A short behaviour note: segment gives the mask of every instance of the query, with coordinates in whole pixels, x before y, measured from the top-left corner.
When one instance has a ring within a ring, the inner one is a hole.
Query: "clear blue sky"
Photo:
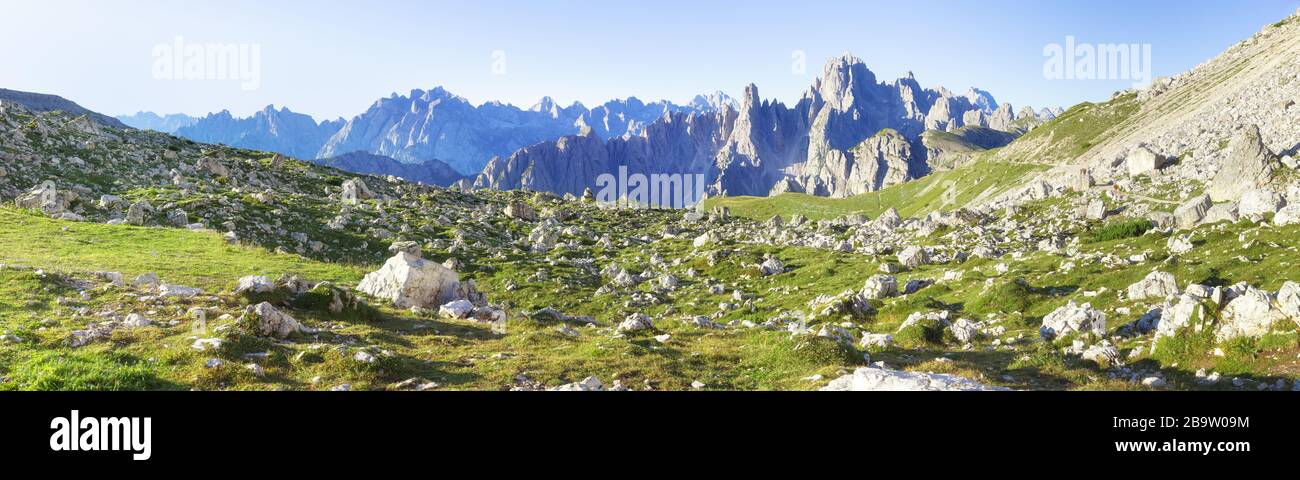
[[[144,110],[198,114],[226,109],[243,116],[272,103],[320,117],[355,116],[381,95],[440,85],[477,103],[495,99],[527,108],[545,94],[564,104],[577,100],[590,105],[629,96],[685,102],[696,94],[720,90],[736,96],[747,82],[757,83],[763,97],[792,102],[809,86],[828,58],[849,50],[864,60],[880,79],[894,79],[911,69],[923,86],[943,85],[959,92],[976,85],[1017,106],[1071,105],[1080,101],[1103,99],[1132,81],[1050,81],[1043,78],[1043,47],[1071,35],[1085,43],[1151,43],[1155,76],[1185,71],[1297,9],[1300,0],[1182,1],[1129,0],[1121,1],[726,1],[722,0],[590,1],[316,1],[6,0],[0,19],[0,87],[59,94],[103,113],[120,114]],[[190,44],[231,43],[261,46],[261,87],[245,92],[237,81],[164,81],[153,78],[154,45],[170,43],[179,34]],[[806,51],[807,71],[802,76],[791,72],[792,51]],[[505,51],[505,75],[492,74],[494,51]]]

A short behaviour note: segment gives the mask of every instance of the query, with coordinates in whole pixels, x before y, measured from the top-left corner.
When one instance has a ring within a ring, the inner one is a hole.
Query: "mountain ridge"
[[[698,174],[706,176],[710,195],[765,195],[790,191],[839,197],[877,190],[885,186],[925,175],[929,170],[919,138],[925,130],[954,130],[969,124],[1021,132],[1021,126],[1041,123],[1039,113],[1027,107],[1018,118],[1010,104],[998,104],[991,94],[972,87],[966,95],[956,95],[943,88],[923,89],[911,74],[891,82],[880,82],[862,60],[847,53],[829,60],[820,75],[793,106],[760,97],[756,84],[747,85],[736,109],[727,104],[721,110],[684,115],[666,115],[639,136],[609,139],[602,145],[576,135],[527,147],[506,157],[493,159],[475,181],[476,188],[526,188],[574,195],[595,186],[596,173],[607,173],[626,165],[632,172]],[[886,128],[900,133],[878,139],[885,144],[863,145]],[[876,150],[869,161],[859,162],[854,153],[868,148]],[[578,181],[562,178],[562,172],[585,172]]]
[[[57,95],[28,92],[0,88],[0,100],[15,102],[30,110],[39,112],[58,111],[64,111],[74,115],[85,115],[93,121],[102,125],[114,128],[131,128],[117,119],[85,108],[74,102]]]

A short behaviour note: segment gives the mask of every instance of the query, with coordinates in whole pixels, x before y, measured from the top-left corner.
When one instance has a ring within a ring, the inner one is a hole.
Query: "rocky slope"
[[[1007,104],[999,105],[989,93],[974,89],[962,96],[943,89],[923,89],[912,75],[882,84],[860,59],[847,55],[829,61],[820,77],[794,107],[761,99],[756,85],[747,86],[738,107],[685,115],[666,115],[656,122],[666,124],[659,130],[650,125],[640,136],[607,140],[603,145],[575,138],[534,145],[506,157],[494,158],[475,182],[478,187],[499,189],[522,188],[572,194],[596,186],[596,176],[626,165],[631,173],[705,175],[712,195],[762,195],[785,192],[804,192],[816,195],[842,197],[877,190],[891,184],[925,175],[930,169],[918,139],[925,130],[957,130],[968,125],[1020,133],[1043,120],[1029,108],[1018,117]],[[897,135],[876,136],[887,128]]]
[[[948,181],[1002,191],[1033,170],[1009,154],[1033,141],[1045,159],[1078,159],[1115,124],[1151,108],[1151,93],[1127,92],[1106,105],[1076,107],[1000,149],[979,152],[969,163],[918,181],[885,186],[871,195],[877,204],[835,216],[811,209],[758,218],[733,216],[729,209],[628,210],[595,200],[539,192],[449,189],[342,171],[265,152],[199,143],[151,131],[111,128],[79,116],[0,101],[0,313],[0,389],[606,390],[771,389],[879,390],[1114,389],[1300,390],[1300,170],[1276,144],[1288,131],[1277,111],[1244,110],[1201,183],[1196,160],[1163,158],[1158,142],[1128,152],[1122,162],[1061,166],[997,198],[978,192],[947,197]],[[729,115],[677,112],[646,126],[644,134],[605,141],[592,132],[534,146],[529,156],[576,170],[615,158],[711,164],[728,144],[758,172],[783,152],[790,111],[750,95]],[[825,127],[816,143],[826,147],[808,178],[852,178],[843,186],[894,182],[910,171],[908,130],[882,128],[856,139],[830,125],[866,115],[843,96],[815,94],[831,112],[802,118]],[[531,164],[500,177],[562,182]],[[782,135],[719,135],[744,122]],[[1290,95],[1290,81],[1257,91],[1257,95]],[[874,97],[866,87],[841,89],[857,100]],[[1265,32],[1290,35],[1291,18]],[[690,139],[665,150],[663,137]],[[853,155],[835,155],[845,137]],[[1265,55],[1268,64],[1286,68],[1289,62]],[[844,78],[866,76],[850,66]]]
[[[40,112],[61,111],[76,115],[84,115],[93,121],[101,125],[114,128],[126,128],[125,124],[112,117],[88,110],[76,103],[55,95],[18,91],[0,88],[0,100],[12,102],[34,111]]]
[[[1030,161],[1055,165],[1029,186],[1046,184],[1061,189],[1108,188],[1197,212],[1204,193],[1209,195],[1207,210],[1236,212],[1240,207],[1257,211],[1259,199],[1292,196],[1289,167],[1296,165],[1295,154],[1300,141],[1300,129],[1294,120],[1300,87],[1294,80],[1300,72],[1300,13],[1265,27],[1257,34],[1185,73],[1156,80],[1146,88],[1116,93],[1109,101],[1098,104],[1083,103],[992,154],[997,161]],[[1136,204],[1132,215],[1158,214],[1160,209]],[[994,206],[1016,201],[1017,192],[993,200]],[[1267,202],[1273,212],[1283,205]]]
[[[196,143],[150,131],[110,129],[77,117],[5,105],[0,117],[0,196],[8,206],[0,214],[0,389],[553,389],[575,390],[742,389],[1294,389],[1300,367],[1300,285],[1286,275],[1299,260],[1300,214],[1275,207],[1300,198],[1263,198],[1235,220],[1198,208],[1150,220],[1140,213],[1167,207],[1142,198],[1034,184],[1018,204],[997,208],[953,208],[908,218],[889,207],[870,218],[860,213],[811,222],[801,214],[760,220],[733,217],[727,212],[627,210],[592,201],[540,193],[454,190],[344,172],[267,153]],[[879,131],[854,158],[901,156],[898,131]],[[605,151],[596,135],[557,140],[556,151]],[[646,126],[650,138],[687,125],[692,114]],[[908,185],[885,186],[882,198]],[[619,145],[647,149],[630,137]],[[682,151],[680,159],[711,157]],[[701,136],[702,145],[726,140]]]

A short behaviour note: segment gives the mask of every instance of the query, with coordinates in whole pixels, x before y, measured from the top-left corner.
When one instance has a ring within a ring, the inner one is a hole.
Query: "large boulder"
[[[69,194],[61,194],[57,189],[53,181],[45,181],[15,199],[16,205],[20,208],[34,210],[39,210],[47,214],[52,215],[64,212],[70,202]]]
[[[877,274],[868,278],[861,292],[862,296],[868,299],[882,299],[895,296],[899,294],[897,280],[894,276]]]
[[[1201,195],[1190,200],[1177,208],[1173,213],[1175,220],[1176,226],[1181,229],[1191,228],[1198,224],[1205,216],[1208,211],[1214,206],[1209,195]]]
[[[1222,322],[1216,334],[1218,340],[1223,340],[1240,337],[1259,337],[1267,333],[1275,322],[1284,318],[1282,311],[1274,307],[1271,296],[1268,292],[1248,286],[1231,300],[1227,304],[1224,308],[1222,316]]]
[[[1107,215],[1107,211],[1104,202],[1099,199],[1093,199],[1084,206],[1083,211],[1085,218],[1092,220],[1103,220]]]
[[[1229,202],[1213,205],[1207,212],[1202,220],[1202,224],[1212,224],[1222,222],[1236,223],[1239,218],[1238,208],[1236,202]]]
[[[1040,334],[1043,338],[1050,339],[1073,332],[1084,333],[1093,333],[1099,336],[1104,336],[1106,331],[1106,315],[1100,311],[1092,308],[1090,304],[1077,305],[1073,300],[1066,305],[1061,307],[1048,314],[1043,320],[1040,329]]]
[[[887,230],[892,230],[902,224],[902,219],[901,217],[895,208],[891,207],[879,216],[873,222],[873,224]]]
[[[127,224],[139,226],[143,226],[147,221],[149,216],[154,212],[154,208],[148,202],[140,201],[130,205],[127,212],[125,220]]]
[[[1131,300],[1140,300],[1150,298],[1158,298],[1163,299],[1180,293],[1180,290],[1173,275],[1167,272],[1153,271],[1140,281],[1128,287],[1128,298]]]
[[[504,212],[508,217],[519,220],[528,221],[537,221],[537,216],[536,211],[528,204],[521,202],[514,202],[507,206]]]
[[[560,239],[561,231],[548,224],[544,223],[534,228],[529,234],[527,240],[530,250],[537,253],[544,253],[549,251],[554,248]]]
[[[958,342],[965,344],[975,339],[979,333],[977,324],[968,319],[962,318],[951,324],[948,328]]]
[[[1292,204],[1277,211],[1273,219],[1273,224],[1276,226],[1283,226],[1295,224],[1300,224],[1300,204]]]
[[[903,250],[897,255],[899,263],[904,266],[910,268],[918,267],[929,263],[929,259],[924,249],[916,246],[909,246]]]
[[[342,201],[347,204],[356,204],[362,200],[374,198],[373,194],[364,181],[358,178],[346,181],[342,185]]]
[[[1136,177],[1156,171],[1163,167],[1163,159],[1157,154],[1145,146],[1139,146],[1129,153],[1126,162],[1130,177]]]
[[[421,258],[418,250],[406,249],[398,252],[377,271],[367,274],[357,286],[358,290],[374,297],[389,300],[397,308],[408,308],[415,307],[433,309],[459,298],[460,282],[456,272],[438,263]]]
[[[1270,190],[1260,189],[1255,189],[1244,193],[1240,198],[1238,213],[1242,216],[1254,216],[1270,214],[1274,213],[1285,207],[1287,203],[1284,197],[1276,192]]]
[[[617,333],[630,333],[654,328],[653,319],[645,314],[635,313],[626,317],[616,328]]]
[[[1210,183],[1207,193],[1211,196],[1213,201],[1234,201],[1247,191],[1260,188],[1266,185],[1279,163],[1278,159],[1264,144],[1257,126],[1249,125],[1229,143],[1230,154]]]
[[[785,270],[785,264],[775,257],[768,257],[760,266],[761,275],[768,276],[783,273]]]
[[[282,339],[287,337],[291,334],[302,330],[302,325],[291,316],[277,309],[268,302],[263,302],[253,306],[248,307],[238,322],[242,329],[251,334]]]
[[[1300,324],[1300,283],[1292,281],[1286,281],[1277,294],[1277,302],[1283,314]]]
[[[1103,341],[1102,343],[1089,347],[1080,354],[1083,360],[1091,361],[1103,367],[1112,366],[1118,362],[1119,358],[1119,350],[1107,341]]]
[[[1159,322],[1156,327],[1155,337],[1158,338],[1175,335],[1181,330],[1191,325],[1195,321],[1204,318],[1204,307],[1201,299],[1192,295],[1180,295],[1174,303],[1166,305],[1161,311]]]
[[[852,373],[833,380],[826,386],[819,390],[824,391],[974,391],[1007,390],[1006,388],[985,385],[967,378],[948,374],[916,373],[871,366],[858,368]]]
[[[1086,191],[1093,187],[1095,180],[1086,168],[1079,168],[1072,171],[1067,175],[1066,182],[1073,191],[1080,192]]]

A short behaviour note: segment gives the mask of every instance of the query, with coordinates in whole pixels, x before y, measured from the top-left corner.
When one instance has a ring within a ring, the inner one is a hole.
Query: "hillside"
[[[946,390],[1300,390],[1300,166],[1293,157],[1294,106],[1278,99],[1300,96],[1293,78],[1299,24],[1293,16],[1185,75],[1099,103],[1077,105],[1004,146],[975,127],[929,137],[970,158],[911,181],[913,139],[893,128],[850,131],[855,104],[835,101],[808,110],[819,142],[851,150],[821,150],[799,175],[871,181],[873,191],[832,199],[791,192],[771,197],[716,197],[694,210],[635,209],[582,196],[511,189],[465,190],[350,172],[259,150],[201,143],[153,131],[110,127],[69,111],[31,109],[8,101],[0,111],[0,390]],[[655,159],[652,139],[682,134],[695,147],[730,143],[726,155],[770,158],[777,146],[750,135],[719,137],[697,127],[707,116],[677,113],[646,127],[637,159]],[[854,85],[895,92],[848,59],[832,65],[809,99],[834,99]],[[753,133],[791,123],[751,88],[734,120]],[[554,160],[559,150],[597,157],[611,145],[634,145],[582,134],[536,148],[529,158]],[[587,162],[543,173],[510,161],[499,174],[562,180]],[[988,106],[1005,127],[1009,109],[978,90],[967,101]],[[687,148],[671,151],[676,160],[712,161],[716,156]]]
[[[129,128],[124,124],[112,117],[88,110],[76,103],[55,95],[18,91],[0,88],[0,101],[14,102],[30,110],[41,112],[61,111],[77,116],[86,116],[95,122],[101,125],[114,128]]]
[[[1092,216],[1098,192],[1051,191],[1009,209],[976,212],[949,207],[975,203],[1041,167],[979,161],[852,200],[855,214],[817,205],[832,200],[786,195],[782,221],[680,211],[612,209],[589,201],[523,192],[461,192],[351,174],[266,153],[193,143],[149,131],[95,131],[62,114],[7,110],[0,119],[0,194],[22,210],[0,208],[1,311],[0,389],[587,389],[722,389],[814,389],[863,368],[886,375],[932,372],[956,375],[987,386],[1025,389],[1232,388],[1289,388],[1296,376],[1300,337],[1290,313],[1293,284],[1272,274],[1300,260],[1300,226],[1259,217],[1180,230],[1135,228],[1122,200],[1100,197],[1102,218]],[[358,290],[381,265],[414,255],[457,276],[465,303],[415,308]],[[1201,287],[1234,296],[1197,318],[1223,339],[1179,329],[1178,309]],[[1231,306],[1261,291],[1280,291],[1274,328],[1249,329]],[[1162,308],[1171,316],[1157,328],[1151,314],[1159,309],[1167,286],[1142,280],[1154,269],[1171,275],[1189,291]],[[1106,318],[1068,329],[1052,322],[1069,315]],[[1144,300],[1132,292],[1163,292]]]

